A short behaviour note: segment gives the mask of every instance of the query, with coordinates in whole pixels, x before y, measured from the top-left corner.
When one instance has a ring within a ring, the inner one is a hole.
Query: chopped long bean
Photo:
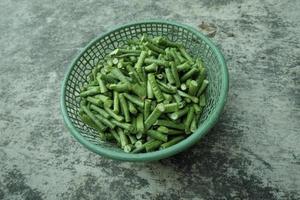
[[[110,142],[114,142],[127,153],[135,153],[148,152],[167,148],[177,143],[186,138],[186,134],[190,134],[196,131],[198,125],[197,123],[201,117],[202,111],[206,105],[206,95],[205,91],[209,83],[206,75],[206,69],[203,61],[198,58],[193,58],[183,46],[164,37],[160,36],[153,38],[144,34],[140,39],[135,39],[128,41],[126,47],[125,45],[114,50],[98,62],[87,77],[88,82],[80,85],[80,90],[79,95],[80,99],[78,113],[82,122],[96,130],[99,140]]]

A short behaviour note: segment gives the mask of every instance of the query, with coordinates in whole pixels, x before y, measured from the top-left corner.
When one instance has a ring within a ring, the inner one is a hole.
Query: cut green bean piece
[[[137,57],[135,56],[130,56],[130,61],[132,62],[136,62],[137,61]],[[137,56],[139,56],[138,54]]]
[[[182,64],[181,64],[176,67],[178,71],[186,71],[190,69],[191,67],[189,63],[190,62],[186,62]]]
[[[135,96],[125,93],[124,92],[124,96],[130,101],[140,107],[143,108],[144,104],[142,100]]]
[[[186,93],[179,90],[177,92],[180,96],[188,98],[195,103],[199,103],[197,102],[199,101],[197,97],[193,96],[190,95]]]
[[[161,133],[161,132],[153,130],[148,130],[147,132],[147,136],[148,134],[151,138],[165,142],[169,141],[168,140],[168,136]]]
[[[193,133],[195,130],[196,132],[197,126],[196,117],[194,117],[191,123],[190,127],[190,131]]]
[[[174,120],[176,120],[180,118],[186,114],[187,114],[188,110],[189,112],[189,107],[184,107],[186,108],[181,109],[176,112],[170,114],[170,118]]]
[[[94,97],[101,100],[104,106],[111,107],[113,103],[113,102],[110,97],[100,94],[96,95]]]
[[[176,65],[178,65],[182,62],[179,60],[179,58],[176,53],[175,51],[177,51],[173,48],[171,48],[169,52],[170,52],[170,54],[173,58]]]
[[[144,133],[145,130],[144,125],[144,119],[143,114],[140,113],[140,115],[139,113],[136,119],[136,128],[138,133]]]
[[[163,103],[167,103],[171,102],[173,98],[172,95],[165,93],[163,93],[163,95],[165,99]]]
[[[157,120],[160,116],[165,110],[164,104],[158,104],[153,111],[146,120],[145,123],[145,128],[146,130],[150,128]]]
[[[117,84],[109,84],[108,87],[109,89],[119,92],[128,92],[132,89],[132,85],[129,83],[119,83]]]
[[[97,85],[97,81],[96,81],[95,80],[96,80],[97,75],[98,71],[98,68],[93,68],[92,70],[92,74],[93,78],[95,82],[96,82],[96,83]]]
[[[201,68],[200,70],[200,74],[197,79],[196,82],[197,80],[198,85],[201,85],[205,78],[206,74],[206,68]]]
[[[175,84],[175,80],[173,76],[172,72],[170,68],[165,68],[165,71],[167,79],[170,84]]]
[[[183,136],[178,136],[165,143],[161,144],[160,148],[163,149],[167,148],[176,144],[183,140],[185,137]]]
[[[184,131],[182,130],[171,129],[164,126],[160,126],[156,129],[159,131],[167,135],[177,135],[184,134]]]
[[[143,81],[143,85],[136,84],[132,85],[132,91],[142,99],[144,99],[146,97],[147,93],[147,91],[145,83]]]
[[[113,78],[111,74],[101,74],[101,76],[100,76],[102,80],[106,82],[107,83],[117,83],[118,81],[114,76]]]
[[[180,81],[177,69],[174,63],[172,61],[171,63],[171,71],[175,81],[175,84],[177,88],[180,87],[180,83],[181,85]]]
[[[90,108],[91,109],[95,111],[101,115],[106,118],[109,118],[110,116],[106,111],[101,108],[98,107],[94,105],[91,105]]]
[[[136,148],[139,148],[143,146],[143,144],[142,140],[137,140],[139,141],[136,141],[134,145],[135,145]]]
[[[127,137],[121,128],[117,128],[117,131],[120,138],[121,147],[124,148],[128,143],[128,138]]]
[[[190,133],[190,126],[192,121],[194,117],[194,108],[192,105],[189,109],[187,116],[184,122],[185,131],[186,133]]]
[[[174,42],[172,42],[165,38],[161,36],[159,36],[155,38],[154,41],[158,43],[160,45],[166,46],[169,47],[177,47],[180,45]]]
[[[157,140],[155,140],[149,143],[144,145],[147,152],[149,152],[155,150],[160,147],[160,145],[164,142]]]
[[[169,62],[164,60],[155,59],[151,58],[146,58],[144,62],[146,63],[144,64],[150,64],[154,63],[160,66],[169,66]]]
[[[130,81],[136,83],[141,84],[141,82],[136,78],[132,72],[128,72],[128,74],[131,79]]]
[[[146,51],[142,51],[138,59],[138,60],[135,65],[135,70],[136,68],[137,73],[141,80],[145,81],[145,77],[142,70],[142,66],[145,60],[147,53]]]
[[[110,56],[115,55],[128,53],[132,53],[139,54],[141,53],[141,50],[137,50],[127,49],[116,49],[113,51],[108,55],[112,55]]]
[[[126,54],[116,55],[117,58],[123,58],[134,57],[135,59],[135,56],[139,56],[141,54],[139,53],[124,53]],[[130,61],[134,61],[134,62],[137,60],[131,60],[130,58]]]
[[[166,134],[170,131],[169,130],[167,127],[163,126],[160,126],[157,128],[157,132],[158,131],[162,133]]]
[[[111,121],[101,115],[100,116],[99,114],[94,116],[101,122],[107,126],[112,129],[116,126],[110,122]]]
[[[116,68],[113,68],[111,71],[112,75],[113,75],[122,82],[127,83],[129,83],[128,77],[127,77],[122,73],[120,69]]]
[[[145,147],[143,146],[139,147],[137,147],[131,152],[134,153],[139,153],[145,150]]]
[[[152,74],[148,74],[148,79],[153,91],[154,95],[158,102],[162,102],[164,99],[164,98],[160,89],[156,81],[154,74],[150,73]]]
[[[132,144],[128,144],[124,146],[124,152],[128,153],[132,151],[133,147],[133,145]]]
[[[185,83],[183,83],[180,85],[180,89],[184,91],[187,90],[187,87]]]
[[[139,141],[143,136],[144,133],[137,133],[136,136],[136,137]]]
[[[130,122],[131,120],[130,114],[129,111],[127,102],[123,94],[119,94],[120,105],[121,107],[122,112],[125,117],[125,122]]]
[[[197,96],[199,96],[203,93],[207,86],[209,82],[208,80],[204,80],[202,83],[202,84],[197,94]]]
[[[133,135],[128,135],[128,137],[132,145],[133,144],[134,145],[137,141],[136,137],[132,136]]]
[[[150,114],[151,110],[151,105],[152,101],[148,99],[147,98],[144,102],[144,119],[147,119]]]
[[[117,126],[127,130],[130,131],[132,131],[133,128],[131,124],[117,121],[117,120],[112,119],[111,122]]]
[[[102,105],[102,101],[99,99],[89,96],[88,96],[86,100],[91,103],[95,105],[100,106]]]
[[[145,71],[145,72],[149,73],[150,72],[156,72],[158,69],[158,65],[155,63],[153,63],[149,65],[144,67]]]
[[[188,61],[193,62],[193,61],[192,57],[188,54],[185,48],[181,47],[179,49],[180,52]]]
[[[167,120],[157,120],[154,125],[163,126],[164,126],[176,129],[183,130],[185,129],[183,125],[182,127],[182,125],[177,123],[173,121]]]
[[[205,94],[202,94],[199,99],[201,100],[199,100],[199,104],[202,108],[203,107],[206,105],[206,99]]]
[[[117,114],[112,111],[114,110],[112,110],[108,107],[104,106],[104,110],[113,118],[118,121],[123,121],[124,119],[122,116],[118,115]]]
[[[153,44],[154,43],[146,42],[145,45],[146,46],[151,50],[161,54],[165,54],[165,51],[159,47]]]
[[[131,114],[135,114],[134,115],[138,113],[138,111],[135,107],[134,104],[129,101],[127,102],[128,104],[129,111]]]
[[[192,80],[190,81],[188,86],[189,86],[188,94],[192,96],[196,96],[199,86],[195,80]]]
[[[171,103],[169,104],[164,104],[165,109],[164,113],[165,111],[166,113],[178,111],[179,108],[177,103]]]
[[[164,79],[164,74],[160,73],[161,74],[156,74],[156,77],[160,80]]]
[[[106,128],[95,116],[86,106],[83,106],[82,108],[84,111],[88,116],[97,126],[100,130],[104,131]]]
[[[177,92],[177,88],[174,86],[167,84],[164,83],[160,81],[157,81],[158,84],[160,89],[164,92],[171,94],[175,94]]]
[[[181,104],[179,103],[183,101],[181,96],[177,94],[174,94],[173,97],[176,102],[176,103]]]
[[[126,65],[126,67],[127,71],[132,73],[132,76],[136,77],[134,78],[138,80],[138,83],[141,83],[142,82],[142,78],[141,80],[138,74],[134,68],[130,65]]]
[[[194,110],[195,108],[195,113],[198,114],[202,112],[202,107],[197,104],[193,104]]]
[[[116,115],[117,114],[120,112],[120,106],[119,103],[120,105],[119,100],[119,95],[118,97],[119,93],[117,91],[113,91],[113,97],[114,95],[113,104],[113,111]]]
[[[102,74],[98,73],[97,76],[97,80],[100,88],[100,92],[102,93],[106,93],[108,90],[106,87],[105,83],[102,78]]]
[[[152,87],[148,78],[147,83],[147,98],[152,99],[154,96]]]
[[[181,54],[181,53],[175,50],[175,54],[176,54],[180,62],[180,63],[184,63],[186,60]]]
[[[101,91],[100,92],[100,87],[95,87],[91,89],[80,93],[80,96],[83,97],[95,95],[100,93]]]
[[[198,73],[200,71],[196,68],[193,68],[191,69],[181,77],[180,81],[183,82],[190,78],[194,75]]]

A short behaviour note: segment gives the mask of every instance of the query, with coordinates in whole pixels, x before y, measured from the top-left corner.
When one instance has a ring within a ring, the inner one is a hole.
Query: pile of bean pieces
[[[141,38],[130,40],[123,46],[114,50],[96,65],[89,76],[89,82],[81,88],[79,116],[83,122],[97,131],[101,140],[115,143],[126,152],[138,153],[154,151],[160,149],[167,148],[181,141],[196,130],[201,113],[206,103],[205,90],[209,82],[206,78],[206,70],[200,58],[194,59],[181,44],[173,42],[164,37],[160,36],[152,38],[144,34]]]

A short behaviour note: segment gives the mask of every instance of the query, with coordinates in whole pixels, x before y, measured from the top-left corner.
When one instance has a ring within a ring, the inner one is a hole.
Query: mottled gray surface
[[[266,199],[300,199],[300,80],[300,1],[296,0],[283,1],[277,0],[252,1],[240,0],[212,0],[177,2],[169,1],[98,1],[94,0],[80,1],[64,0],[40,1],[0,0],[0,122],[0,199],[73,199]],[[117,24],[151,18],[171,19],[197,27],[202,21],[214,23],[218,27],[218,31],[213,39],[223,51],[228,64],[230,75],[230,88],[228,102],[220,121],[206,137],[191,149],[171,158],[151,163],[130,163],[108,160],[88,151],[72,138],[63,124],[59,104],[61,82],[68,65],[74,56],[93,38]]]

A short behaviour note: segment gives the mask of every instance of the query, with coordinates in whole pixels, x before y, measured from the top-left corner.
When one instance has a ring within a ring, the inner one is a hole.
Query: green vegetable
[[[149,143],[145,144],[145,148],[147,152],[149,152],[154,150],[158,148],[159,148],[162,143],[162,142],[163,141],[155,140]]]
[[[101,93],[100,92],[100,87],[95,87],[86,91],[81,92],[80,95],[82,97],[91,96],[97,94]]]
[[[176,129],[183,130],[185,129],[182,125],[177,123],[173,121],[167,120],[157,120],[155,123],[155,125],[164,126]]]
[[[158,104],[153,111],[148,117],[145,121],[145,129],[149,129],[156,121],[165,110],[164,104]]]
[[[117,113],[112,112],[114,111],[109,108],[110,107],[105,107],[104,105],[104,110],[113,118],[118,121],[123,121],[124,119],[125,118],[121,116],[116,114]]]
[[[121,107],[122,112],[125,117],[125,122],[130,122],[131,120],[131,118],[129,112],[127,101],[126,101],[124,96],[123,94],[119,94],[120,105]]]
[[[203,62],[199,59],[194,59],[183,46],[160,36],[152,38],[144,34],[141,38],[128,41],[126,46],[119,47],[111,52],[103,59],[101,59],[91,71],[87,78],[88,82],[80,84],[80,106],[78,113],[82,122],[94,129],[101,140],[115,143],[127,153],[135,153],[148,152],[169,147],[184,139],[186,135],[196,131],[198,122],[201,116],[202,111],[206,105],[206,96],[205,91],[209,83],[206,77],[206,69]]]
[[[113,112],[116,114],[118,114],[120,110],[119,107],[120,109],[119,103],[120,105],[119,100],[119,93],[117,91],[113,91],[114,100],[113,101]]]
[[[95,116],[86,106],[81,107],[83,108],[83,110],[87,115],[96,125],[99,129],[103,131],[103,130],[107,129],[106,128]]]
[[[148,99],[146,99],[144,103],[144,118],[147,119],[150,114],[151,110],[151,105],[152,101]]]
[[[148,54],[144,51],[142,51],[138,59],[138,60],[135,65],[136,70],[138,75],[141,80],[145,81],[145,78],[142,70],[142,66],[146,57],[146,54]]]
[[[143,107],[143,103],[139,98],[129,94],[124,93],[124,96],[130,101],[140,107]]]
[[[176,144],[181,141],[186,137],[183,136],[178,136],[165,143],[161,144],[160,148],[163,149],[167,148]]]
[[[190,130],[190,126],[192,121],[194,117],[194,107],[191,106],[189,109],[187,116],[184,122],[184,123],[185,130],[188,134]]]
[[[171,71],[175,81],[175,84],[177,88],[180,87],[180,83],[181,85],[180,81],[177,69],[174,63],[175,62],[171,63]]]
[[[169,141],[168,140],[168,136],[161,133],[161,132],[153,130],[149,130],[148,132],[147,130],[147,136],[148,134],[151,138],[155,139],[165,142]]]
[[[152,89],[155,97],[157,100],[157,102],[160,102],[164,100],[164,98],[160,89],[158,86],[158,85],[155,78],[154,74],[150,73],[152,74],[148,74],[148,79]]]
[[[102,105],[102,101],[99,99],[89,96],[88,96],[86,100],[91,103],[98,106]]]
[[[110,116],[106,111],[101,108],[98,107],[94,105],[91,105],[90,108],[91,109],[97,112],[101,115],[106,118],[109,118]]]

